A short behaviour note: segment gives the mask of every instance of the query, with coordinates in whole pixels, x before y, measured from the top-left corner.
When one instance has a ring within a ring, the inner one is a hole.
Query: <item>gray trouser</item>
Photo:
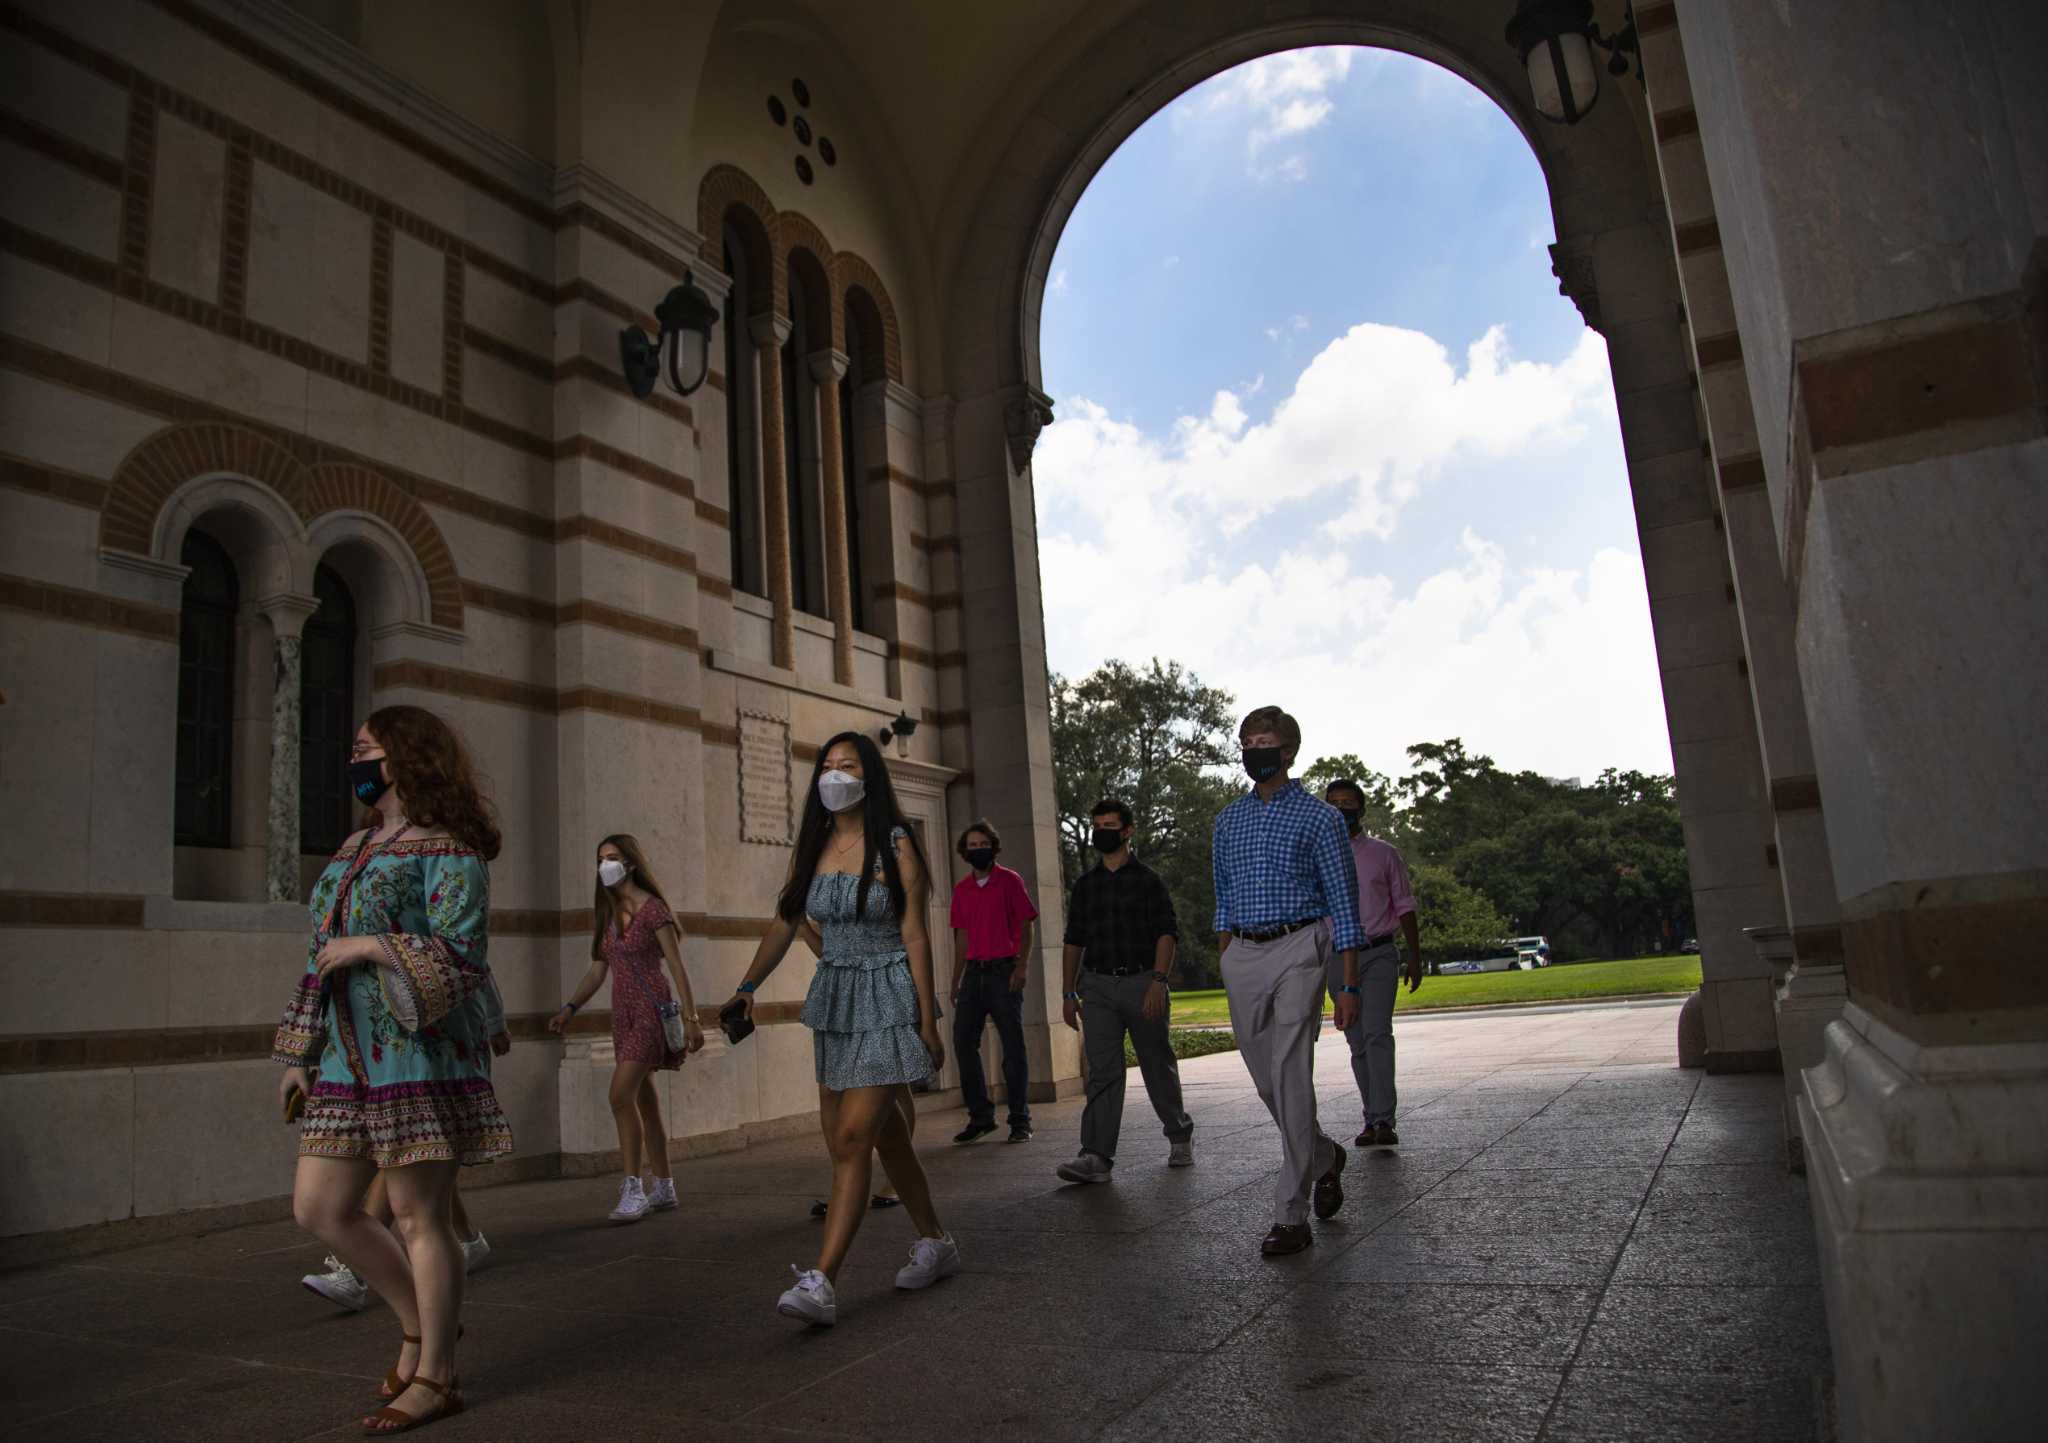
[[[1335,1164],[1335,1145],[1318,1127],[1313,1071],[1314,1051],[1320,1029],[1327,967],[1332,954],[1327,922],[1307,927],[1266,943],[1234,939],[1223,956],[1221,966],[1233,1028],[1260,1097],[1279,1127],[1284,1157],[1275,1188],[1275,1223],[1306,1223],[1312,1183]]]
[[[1086,1104],[1081,1124],[1081,1150],[1113,1162],[1120,1131],[1127,1084],[1122,1040],[1128,1030],[1145,1088],[1169,1142],[1189,1140],[1194,1126],[1185,1110],[1176,1061],[1169,1038],[1170,1011],[1155,1020],[1144,1017],[1143,1004],[1152,985],[1150,971],[1122,977],[1084,970],[1079,977],[1087,1068]]]
[[[1350,1046],[1352,1071],[1360,1094],[1365,1124],[1393,1121],[1396,1108],[1395,1049],[1392,1020],[1399,983],[1401,952],[1397,942],[1391,941],[1358,955],[1360,1007],[1355,1021],[1344,1031]],[[1341,958],[1333,954],[1328,965],[1328,980],[1332,991],[1343,981]]]

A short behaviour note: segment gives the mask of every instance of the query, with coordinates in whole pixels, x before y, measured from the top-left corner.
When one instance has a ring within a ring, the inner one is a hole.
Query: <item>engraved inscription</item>
[[[790,762],[790,729],[785,719],[743,710],[739,713],[739,813],[741,841],[786,846],[794,843]]]

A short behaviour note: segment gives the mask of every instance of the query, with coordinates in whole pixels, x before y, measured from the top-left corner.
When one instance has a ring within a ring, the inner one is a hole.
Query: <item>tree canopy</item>
[[[1388,778],[1349,753],[1326,754],[1299,775],[1319,797],[1332,781],[1350,779],[1364,792],[1366,830],[1401,847],[1415,884],[1424,956],[1439,961],[1464,956],[1505,935],[1544,933],[1557,958],[1631,955],[1674,948],[1693,928],[1690,884],[1672,777],[1609,768],[1590,784],[1501,769],[1456,737],[1409,746],[1409,773]],[[1063,880],[1069,885],[1093,860],[1089,809],[1105,795],[1124,800],[1133,810],[1136,851],[1167,881],[1181,924],[1183,965],[1193,981],[1216,980],[1210,847],[1215,816],[1247,786],[1237,763],[1235,700],[1174,663],[1153,659],[1143,669],[1112,660],[1081,680],[1051,677],[1053,757],[1059,810]]]

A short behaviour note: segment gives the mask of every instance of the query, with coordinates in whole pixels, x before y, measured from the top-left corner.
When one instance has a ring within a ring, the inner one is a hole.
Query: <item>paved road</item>
[[[1777,1077],[1710,1077],[1674,1068],[1671,1009],[1624,1005],[1401,1020],[1402,1148],[1351,1159],[1345,1207],[1301,1257],[1260,1258],[1277,1143],[1237,1056],[1185,1064],[1200,1166],[1169,1173],[1163,1143],[1135,1088],[1115,1184],[1061,1189],[1051,1169],[1074,1148],[1078,1103],[1043,1106],[1034,1143],[947,1146],[956,1113],[926,1119],[927,1162],[969,1268],[926,1294],[896,1294],[889,1284],[911,1238],[902,1212],[873,1215],[842,1278],[839,1327],[806,1334],[771,1311],[792,1262],[809,1262],[817,1233],[805,1214],[826,1173],[819,1143],[799,1138],[679,1168],[680,1211],[625,1229],[602,1222],[616,1185],[603,1179],[480,1189],[471,1201],[499,1260],[472,1282],[461,1368],[471,1409],[423,1436],[456,1440],[1147,1439],[1789,1440],[1813,1438],[1816,1385],[1829,1366],[1805,1188],[1778,1166]],[[0,1279],[0,1390],[21,1438],[275,1440],[349,1438],[397,1342],[388,1311],[341,1316],[295,1285],[322,1250],[279,1222]],[[1360,1118],[1339,1039],[1317,1053],[1326,1123],[1348,1137]]]

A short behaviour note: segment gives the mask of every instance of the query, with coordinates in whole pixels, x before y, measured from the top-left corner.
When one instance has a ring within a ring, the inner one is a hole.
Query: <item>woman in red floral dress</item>
[[[680,956],[680,931],[634,837],[617,833],[599,844],[592,963],[569,1001],[547,1024],[558,1034],[612,973],[611,1022],[616,1061],[609,1098],[619,1136],[624,1176],[613,1222],[636,1222],[652,1211],[677,1207],[654,1071],[676,1069],[704,1043],[686,970]],[[672,1046],[665,1035],[664,1010],[679,1013],[681,1046]],[[653,1178],[651,1189],[641,1179],[643,1156]],[[674,995],[662,973],[664,960],[675,981]]]

